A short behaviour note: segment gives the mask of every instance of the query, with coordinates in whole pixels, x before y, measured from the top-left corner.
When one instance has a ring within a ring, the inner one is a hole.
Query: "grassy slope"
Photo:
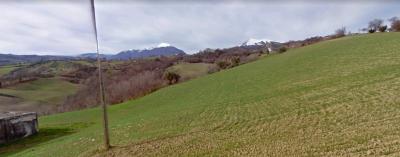
[[[78,88],[78,86],[74,84],[62,80],[57,78],[51,78],[47,79],[43,78],[38,80],[30,82],[24,83],[14,86],[0,89],[0,93],[14,96],[20,99],[19,104],[2,104],[5,105],[21,105],[22,109],[26,108],[28,110],[33,110],[38,107],[42,105],[57,105],[63,102],[66,96],[75,93]],[[0,103],[2,98],[0,97]],[[11,108],[13,107],[8,107]]]
[[[26,83],[20,84],[16,86],[0,89],[0,93],[2,93],[12,95],[17,97],[22,98],[28,101],[37,101],[41,102],[50,103],[62,101],[66,94],[67,95],[72,94],[76,91],[77,87],[77,85],[61,80],[57,78],[43,78],[38,80]]]
[[[211,68],[217,69],[216,65],[212,64],[202,63],[181,63],[176,65],[175,65],[167,69],[169,71],[174,72],[178,74],[183,78],[181,79],[187,79],[196,78],[202,76],[207,75]]]
[[[15,67],[17,66],[11,65],[9,66],[0,66],[0,76],[1,76],[8,73],[18,67]]]
[[[116,146],[109,155],[121,156],[132,155],[160,155],[164,156],[175,155],[223,155],[250,156],[264,154],[272,156],[320,156],[367,155],[400,154],[400,137],[399,126],[400,98],[400,33],[377,33],[377,34],[348,37],[321,43],[290,51],[286,53],[264,58],[258,61],[163,89],[137,100],[110,107],[110,117],[112,144]],[[60,114],[40,118],[40,126],[43,132],[32,139],[37,139],[40,143],[31,142],[25,150],[20,148],[8,155],[21,156],[73,156],[104,155],[103,151],[97,151],[101,145],[101,124],[98,120],[101,116],[99,108]],[[47,138],[46,130],[55,128],[69,130],[74,133]],[[3,148],[11,151],[13,146]]]

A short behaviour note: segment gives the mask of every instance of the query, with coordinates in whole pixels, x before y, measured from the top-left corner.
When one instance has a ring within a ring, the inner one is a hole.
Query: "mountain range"
[[[134,49],[122,51],[114,55],[101,54],[100,58],[104,58],[108,60],[126,60],[130,59],[143,58],[161,56],[171,56],[183,54],[187,54],[184,51],[177,48],[173,46],[167,45],[169,46],[158,46],[153,48],[140,50],[138,49]],[[87,54],[82,54],[77,57],[79,58],[86,58],[93,59],[97,57],[97,53],[85,53]]]
[[[101,58],[109,60],[127,60],[132,59],[152,57],[163,56],[171,56],[175,55],[186,54],[185,52],[173,46],[165,44],[161,44],[158,46],[153,48],[138,50],[134,50],[134,49],[122,51],[114,55],[108,54],[100,54]],[[0,54],[0,66],[3,65],[15,64],[24,63],[32,63],[41,61],[58,60],[66,60],[89,59],[97,59],[97,53],[86,53],[76,56],[63,56],[41,55],[24,55],[4,54]]]
[[[250,49],[262,47],[267,48],[269,52],[276,52],[284,45],[281,43],[266,39],[258,39],[250,38],[250,39],[240,45],[239,47]]]
[[[186,53],[182,50],[170,45],[166,43],[162,43],[158,45],[158,46],[146,49],[135,49],[125,50],[118,53],[114,55],[112,54],[100,54],[101,58],[109,60],[125,60],[151,57],[164,56],[185,55]],[[97,59],[97,53],[86,53],[76,56],[63,56],[41,55],[22,55],[4,54],[0,54],[0,66],[3,65],[23,63],[30,63],[42,61],[55,60],[65,60],[88,59]],[[280,43],[265,39],[250,39],[236,47],[238,47],[251,50],[252,49],[266,48],[271,52],[277,51],[283,45]]]
[[[30,63],[43,61],[54,60],[71,60],[75,59],[75,57],[67,56],[60,56],[42,55],[23,55],[5,54],[0,54],[0,66],[3,65],[13,64],[24,63]]]

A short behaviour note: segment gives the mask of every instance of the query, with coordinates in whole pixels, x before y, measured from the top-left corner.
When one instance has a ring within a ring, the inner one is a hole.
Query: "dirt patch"
[[[201,132],[196,132],[192,133],[169,136],[158,138],[151,140],[147,140],[123,146],[114,146],[111,150],[107,152],[101,151],[95,152],[93,156],[99,157],[103,157],[105,156],[109,157],[130,156],[186,156],[202,154],[209,152],[218,145],[215,145],[211,142],[204,142],[207,141],[212,141],[211,137],[209,133]]]
[[[12,97],[0,96],[0,111],[23,111],[36,112],[40,115],[47,114],[48,111],[55,110],[57,106],[53,105],[39,104],[41,103],[35,102],[29,102],[23,101],[23,99],[16,97]]]
[[[5,97],[14,98],[18,98],[18,97],[11,95],[0,93],[0,97]]]

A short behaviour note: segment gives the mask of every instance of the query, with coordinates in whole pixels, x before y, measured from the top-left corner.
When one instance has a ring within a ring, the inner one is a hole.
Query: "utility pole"
[[[107,105],[105,99],[105,92],[103,81],[101,65],[101,62],[99,50],[99,45],[97,31],[96,20],[95,11],[95,7],[94,0],[90,0],[91,2],[92,23],[93,25],[95,35],[96,45],[98,73],[99,92],[100,96],[100,102],[102,107],[103,115],[103,120],[104,140],[104,146],[106,150],[109,150],[110,148],[109,131],[108,126],[108,122]]]

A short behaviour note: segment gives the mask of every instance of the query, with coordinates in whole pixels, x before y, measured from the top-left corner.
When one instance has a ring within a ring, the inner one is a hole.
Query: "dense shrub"
[[[392,17],[394,18],[390,18],[389,21],[391,22],[391,26],[390,31],[399,32],[400,30],[400,19],[397,17]]]
[[[384,26],[380,26],[379,29],[380,32],[386,32],[387,28],[387,26],[385,24]]]
[[[252,55],[246,56],[241,57],[240,61],[242,64],[245,63],[251,62],[257,60],[260,56],[260,54],[250,54]]]
[[[341,28],[340,28],[336,30],[334,35],[336,38],[343,37],[346,35],[346,29],[347,28],[343,27]]]
[[[234,66],[238,66],[240,63],[240,57],[233,57],[231,60],[231,65]],[[248,55],[247,54],[247,56],[248,56]]]
[[[228,68],[230,65],[228,62],[224,61],[218,61],[217,64],[219,68],[224,69]]]
[[[369,29],[368,32],[371,33],[375,33],[377,31],[374,29]]]
[[[180,77],[181,76],[176,73],[172,72],[166,72],[163,77],[166,81],[167,80],[169,85],[174,84],[178,82],[179,82]]]
[[[163,74],[166,68],[172,65],[173,62],[177,62],[175,58],[161,58],[159,60],[151,59],[134,60],[113,66],[107,64],[103,65],[104,83],[106,91],[106,99],[109,104],[114,104],[145,95],[158,89],[166,85],[167,82],[163,79]],[[63,105],[59,108],[59,112],[69,111],[84,108],[97,106],[98,102],[98,86],[97,75],[93,75],[81,84],[85,85],[77,93],[67,98]]]
[[[282,53],[283,53],[287,51],[287,48],[286,47],[282,47],[278,49],[280,50],[277,52]]]

